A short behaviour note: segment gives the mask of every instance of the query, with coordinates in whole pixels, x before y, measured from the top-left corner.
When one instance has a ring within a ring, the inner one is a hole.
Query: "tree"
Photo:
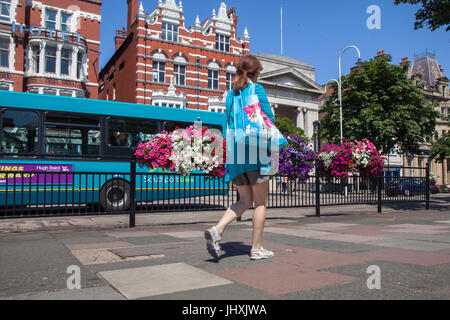
[[[279,131],[284,135],[293,135],[301,137],[306,143],[310,140],[305,136],[304,130],[300,128],[296,128],[292,122],[288,117],[283,117],[281,118],[276,118],[275,120],[275,124]]]
[[[443,163],[445,160],[450,158],[450,134],[448,131],[447,133],[433,143],[430,154],[430,162],[432,158],[437,160],[438,162]]]
[[[424,23],[427,23],[430,30],[433,31],[443,26],[447,26],[446,31],[450,31],[450,0],[394,0],[395,5],[399,5],[400,3],[404,3],[415,4],[422,3],[422,8],[417,11],[415,15],[416,19],[414,26],[414,29],[419,29],[424,27]]]
[[[404,153],[418,153],[421,144],[427,141],[431,142],[435,131],[436,119],[439,115],[432,104],[427,101],[420,90],[420,84],[415,85],[407,76],[408,65],[392,65],[388,63],[393,59],[388,55],[383,55],[369,61],[364,62],[361,67],[355,69],[348,75],[342,78],[343,129],[344,137],[348,141],[368,139],[384,154],[388,154],[394,146]],[[340,127],[339,104],[336,84],[332,84],[333,92],[326,100],[324,108],[327,113],[321,122],[321,138],[332,143],[340,143]]]

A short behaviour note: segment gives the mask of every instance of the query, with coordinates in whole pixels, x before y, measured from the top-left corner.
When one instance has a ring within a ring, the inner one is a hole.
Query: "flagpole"
[[[281,55],[283,55],[283,10],[282,6],[280,6],[281,22]]]

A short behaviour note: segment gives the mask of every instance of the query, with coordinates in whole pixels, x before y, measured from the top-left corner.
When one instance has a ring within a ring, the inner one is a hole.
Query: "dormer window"
[[[173,42],[178,42],[178,26],[176,25],[164,22],[162,24],[162,36],[161,34],[162,40],[165,40]]]
[[[217,34],[216,37],[216,47],[215,45],[216,50],[228,52],[230,51],[230,37],[225,35]]]

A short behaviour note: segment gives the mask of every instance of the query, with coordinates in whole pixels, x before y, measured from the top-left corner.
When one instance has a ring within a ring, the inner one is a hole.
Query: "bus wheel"
[[[106,211],[110,212],[121,211],[125,211],[129,209],[130,205],[130,186],[128,182],[121,180],[111,180],[106,183],[102,188],[100,192],[100,201],[101,205]]]

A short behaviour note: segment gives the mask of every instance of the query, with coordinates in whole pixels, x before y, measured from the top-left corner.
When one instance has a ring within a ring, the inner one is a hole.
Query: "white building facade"
[[[283,56],[262,53],[255,56],[261,61],[263,68],[258,81],[265,89],[268,99],[276,118],[283,117],[288,117],[296,127],[303,129],[307,137],[311,138],[313,135],[313,123],[319,120],[319,96],[323,94],[325,90],[315,81],[315,68],[303,62]]]

